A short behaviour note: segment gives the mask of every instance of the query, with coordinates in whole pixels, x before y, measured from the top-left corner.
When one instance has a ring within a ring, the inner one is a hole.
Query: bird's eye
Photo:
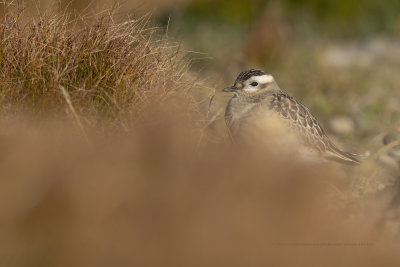
[[[258,83],[257,82],[253,82],[252,81],[251,86],[255,86],[254,87],[258,85]]]

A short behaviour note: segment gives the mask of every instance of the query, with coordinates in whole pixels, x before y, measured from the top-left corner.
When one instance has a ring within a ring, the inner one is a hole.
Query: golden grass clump
[[[161,102],[173,95],[184,96],[190,85],[187,73],[188,61],[182,58],[179,46],[169,43],[166,35],[161,33],[156,27],[150,27],[148,17],[132,20],[117,22],[115,11],[110,10],[88,17],[71,18],[68,13],[63,12],[26,17],[23,10],[9,8],[1,18],[0,27],[0,104],[3,111],[26,109],[36,112],[62,111],[66,109],[70,112],[87,116],[92,115],[117,121],[127,114],[136,113],[148,103]]]

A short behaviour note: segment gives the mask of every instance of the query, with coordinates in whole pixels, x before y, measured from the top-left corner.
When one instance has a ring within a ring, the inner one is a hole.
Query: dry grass
[[[173,96],[187,97],[186,93],[193,85],[187,73],[189,61],[182,58],[179,46],[169,43],[166,35],[155,27],[150,27],[147,17],[117,23],[115,11],[109,10],[90,17],[81,17],[72,21],[68,13],[44,14],[35,17],[27,18],[21,9],[10,8],[1,19],[0,30],[0,97],[1,109],[6,112],[24,110],[37,113],[59,112],[64,110],[84,116],[89,116],[110,120],[114,123],[122,122],[129,115],[136,114],[147,105],[160,103]],[[69,97],[72,103],[67,103]]]

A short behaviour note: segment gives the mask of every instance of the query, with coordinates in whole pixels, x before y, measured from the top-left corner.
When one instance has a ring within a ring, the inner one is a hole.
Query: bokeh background
[[[1,9],[0,54],[1,75],[0,92],[0,266],[296,266],[400,266],[399,249],[400,227],[400,143],[400,75],[400,2],[393,0],[382,1],[310,0],[169,0],[127,0],[123,2],[63,0],[56,2],[52,1],[8,1]],[[297,161],[293,154],[272,154],[273,149],[243,149],[231,145],[223,118],[224,108],[231,95],[222,93],[221,88],[231,85],[239,72],[248,68],[261,68],[273,75],[282,89],[305,104],[322,123],[336,143],[350,151],[369,155],[362,165],[354,168],[326,163],[311,164]]]
[[[197,55],[193,70],[201,73],[218,89],[231,84],[238,73],[246,68],[260,68],[274,75],[281,88],[297,98],[309,107],[331,133],[351,142],[346,145],[360,145],[361,152],[366,149],[364,145],[400,122],[399,108],[400,95],[398,73],[400,54],[400,44],[398,38],[400,28],[400,10],[398,1],[364,1],[326,0],[238,1],[189,1],[185,3],[171,3],[168,9],[159,8],[160,22],[170,22],[171,35],[183,41],[185,48],[202,54]]]

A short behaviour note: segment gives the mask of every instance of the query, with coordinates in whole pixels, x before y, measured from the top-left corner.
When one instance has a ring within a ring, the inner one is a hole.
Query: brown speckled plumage
[[[301,139],[305,146],[309,147],[324,155],[324,157],[341,162],[351,164],[355,164],[360,163],[353,154],[348,153],[338,149],[328,137],[320,124],[316,119],[304,105],[280,89],[274,80],[268,84],[258,85],[259,90],[247,92],[243,88],[250,85],[242,85],[252,77],[266,75],[265,72],[258,70],[251,70],[240,73],[233,87],[235,90],[235,96],[230,100],[226,109],[225,117],[227,125],[233,133],[240,131],[242,121],[251,117],[250,115],[257,112],[263,114],[263,112],[267,115],[272,113],[278,115],[287,126],[291,130]]]

